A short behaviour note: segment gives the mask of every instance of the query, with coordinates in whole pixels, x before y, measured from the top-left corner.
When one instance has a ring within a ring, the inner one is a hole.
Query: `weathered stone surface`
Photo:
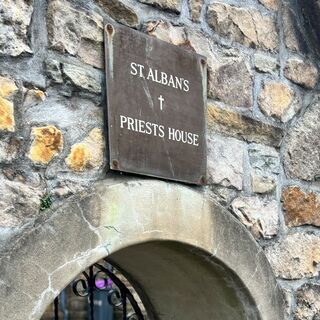
[[[16,138],[10,137],[11,138],[2,139],[0,142],[0,163],[5,163],[9,164],[14,160],[15,160],[18,154],[21,147],[21,140]]]
[[[29,127],[37,127],[41,124],[50,124],[54,125],[62,131],[64,135],[64,141],[66,146],[72,145],[80,141],[95,127],[103,127],[103,108],[99,107],[95,102],[84,98],[76,97],[64,97],[60,95],[57,96],[55,92],[51,93],[47,90],[47,97],[45,101],[34,106],[26,109],[24,118]],[[62,169],[60,161],[56,168],[55,166],[56,162],[52,163],[46,170],[46,175],[51,169],[53,175],[56,176],[58,171]]]
[[[313,89],[316,85],[318,81],[318,70],[316,66],[311,62],[305,61],[299,58],[291,58],[287,61],[284,72],[286,77],[290,80],[304,87],[309,89]]]
[[[49,2],[47,20],[49,40],[49,48],[62,52],[66,52],[71,55],[79,57],[84,62],[90,64],[99,68],[103,68],[103,21],[102,17],[90,11],[90,13],[84,10],[79,10],[75,8],[68,2],[57,0]]]
[[[162,9],[168,10],[179,13],[181,10],[182,1],[180,0],[139,0],[139,2],[156,6]]]
[[[100,72],[96,70],[92,69],[79,67],[75,65],[71,64],[68,64],[64,63],[62,69],[63,74],[76,86],[82,89],[85,89],[91,92],[96,93],[101,93],[101,88],[102,76]]]
[[[212,104],[208,105],[208,126],[209,130],[211,130],[242,139],[250,142],[254,142],[261,143],[274,146],[279,146],[283,135],[281,129],[270,125],[259,122],[249,117],[219,108]]]
[[[34,127],[32,130],[32,134],[34,138],[33,142],[30,149],[28,156],[34,163],[41,164],[48,164],[52,159],[55,156],[60,152],[63,147],[63,138],[62,133],[59,129],[54,126],[47,126],[45,127]]]
[[[257,172],[261,174],[265,174],[273,176],[274,174],[278,174],[280,169],[280,156],[278,151],[274,148],[258,144],[250,144],[249,149],[249,159],[251,167]]]
[[[274,117],[283,121],[284,122],[290,120],[296,113],[302,107],[295,95],[295,93],[287,84],[278,82],[267,82],[264,83],[258,98],[258,103],[261,110],[268,116]]]
[[[255,68],[259,71],[264,73],[268,73],[272,74],[275,73],[276,68],[277,70],[278,64],[277,59],[274,58],[264,54],[258,53],[257,52],[254,56],[254,60]]]
[[[25,95],[23,104],[25,108],[26,107],[31,107],[35,105],[44,101],[45,101],[46,97],[45,93],[41,90],[37,89],[30,89],[29,91],[28,89]]]
[[[166,21],[159,20],[157,21],[151,21],[147,22],[145,26],[146,32],[150,35],[167,42],[178,46],[185,46],[188,42],[186,32],[184,27],[173,26],[172,24]]]
[[[220,56],[216,61],[216,63],[209,66],[208,85],[208,96],[212,98],[233,106],[240,107],[252,108],[253,80],[251,71],[249,65],[243,57],[239,56]]]
[[[259,2],[265,6],[267,8],[274,11],[277,11],[278,7],[278,0],[259,0]]]
[[[139,24],[139,19],[133,8],[125,4],[119,0],[98,0],[98,3],[102,9],[104,9],[108,15],[114,19],[116,21],[125,25],[133,28],[137,28]]]
[[[8,78],[2,77],[0,77],[0,130],[13,132],[15,130],[14,107],[13,102],[11,101],[14,95],[18,90],[17,86],[16,86],[14,81]]]
[[[317,266],[320,261],[320,238],[314,234],[304,233],[296,233],[287,235],[279,242],[267,247],[265,251],[269,261],[275,272],[278,277],[286,279],[299,279],[305,277],[315,277],[318,273]]]
[[[233,211],[243,224],[247,226],[251,233],[257,238],[262,237],[266,239],[269,239],[277,235],[279,226],[279,211],[277,202],[274,200],[270,201],[264,200],[258,197],[241,197],[236,199],[231,203],[231,207]]]
[[[28,27],[29,27],[33,10],[33,0],[6,0],[0,2],[0,54],[5,54],[13,56],[17,56],[23,53],[30,53],[32,52],[28,38]]]
[[[232,106],[251,108],[253,103],[253,77],[249,63],[246,57],[240,54],[239,51],[228,49],[222,50],[213,43],[210,39],[206,38],[200,33],[189,30],[187,32],[187,46],[189,46],[198,53],[207,57],[208,73],[208,95],[209,97],[223,102]]]
[[[81,66],[73,64],[62,62],[57,61],[53,59],[47,59],[46,64],[46,70],[48,75],[51,80],[59,84],[64,82],[67,84],[71,84],[75,86],[80,89],[84,89],[90,92],[95,93],[101,93],[102,87],[101,88],[102,80],[102,72],[93,68],[89,66]]]
[[[291,320],[291,317],[293,306],[295,302],[293,295],[293,293],[290,289],[282,288],[280,289],[282,289],[285,306],[285,319],[287,320]]]
[[[174,26],[168,22],[164,22],[160,20],[146,23],[146,32],[150,35],[154,36],[160,39],[176,45],[181,46],[188,50],[194,51],[207,57],[208,73],[208,95],[209,97],[223,102],[233,106],[251,108],[253,103],[253,77],[249,63],[245,57],[241,55],[238,51],[229,49],[222,50],[213,44],[212,40],[204,37],[201,33],[178,26]],[[230,85],[232,82],[232,88]]]
[[[297,25],[295,21],[295,14],[291,5],[287,3],[283,3],[282,17],[284,34],[285,44],[288,49],[293,51],[296,52],[300,52],[302,48],[304,45],[303,40],[304,42],[303,37],[301,33],[299,34],[298,26]]]
[[[320,104],[318,98],[307,110],[301,119],[297,122],[295,126],[289,130],[285,146],[284,160],[285,168],[287,175],[292,178],[298,178],[309,181],[316,179],[320,174]]]
[[[63,83],[62,71],[61,70],[62,63],[59,62],[59,61],[52,59],[47,59],[45,63],[46,67],[46,71],[50,79],[57,83]]]
[[[13,103],[4,98],[0,97],[0,131],[9,131],[13,132],[15,129],[14,110]]]
[[[276,187],[277,180],[276,176],[279,172],[280,168],[280,157],[278,152],[273,148],[262,145],[256,144],[249,144],[249,159],[250,165],[252,169],[251,175],[252,191],[261,194],[270,193],[274,191]]]
[[[29,217],[33,217],[39,213],[40,199],[44,192],[39,189],[21,182],[14,181],[10,181],[1,176],[0,179],[0,227],[9,227],[7,228],[15,227],[26,221],[24,220]]]
[[[274,178],[273,177],[257,175],[258,174],[253,174],[251,175],[252,191],[255,193],[263,194],[268,193],[270,193],[274,191],[276,187],[276,182]]]
[[[283,207],[285,214],[285,218],[286,224],[290,227],[305,225],[311,225],[320,226],[320,195],[313,192],[305,192],[298,187],[288,187],[283,190],[282,197]]]
[[[294,313],[294,320],[315,320],[320,319],[320,285],[317,283],[307,283],[298,288],[296,292],[296,309]]]
[[[71,149],[70,153],[66,160],[67,165],[74,171],[83,171],[86,169],[97,169],[102,166],[104,158],[104,148],[105,144],[102,130],[95,127],[89,134],[83,141],[83,142],[75,144]]]
[[[214,3],[208,6],[207,19],[209,25],[218,33],[242,44],[249,47],[259,47],[266,50],[274,50],[278,48],[278,36],[275,22],[272,17],[263,15],[258,11],[246,8],[232,6],[227,4],[218,3]]]
[[[192,21],[197,22],[201,21],[200,20],[201,11],[203,4],[204,1],[202,0],[189,0],[189,5],[191,17]]]
[[[207,146],[208,150],[208,183],[220,184],[220,185],[228,187],[232,187],[238,190],[242,190],[243,178],[243,164],[244,160],[245,150],[244,144],[237,140],[230,138],[225,138],[214,136],[210,138],[209,137]]]
[[[9,99],[10,98],[18,91],[18,89],[14,81],[8,78],[2,77],[0,75],[0,96],[3,98]]]

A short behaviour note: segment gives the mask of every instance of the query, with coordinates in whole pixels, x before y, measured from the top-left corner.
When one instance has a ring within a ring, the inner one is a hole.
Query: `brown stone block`
[[[95,128],[89,134],[83,141],[72,146],[70,153],[66,159],[66,163],[72,170],[80,172],[86,169],[94,168],[98,168],[102,166],[104,157],[104,142],[103,133],[101,129]]]
[[[283,137],[283,133],[281,128],[276,127],[260,122],[249,117],[219,108],[212,104],[208,106],[208,125],[209,129],[231,136],[243,139],[250,142],[255,142],[275,146],[279,146]]]
[[[52,159],[55,156],[60,152],[63,147],[63,138],[62,133],[59,129],[54,126],[48,126],[44,127],[37,127],[32,129],[32,135],[35,137],[30,149],[28,156],[33,162],[41,164],[48,164]]]
[[[313,192],[307,193],[301,190],[299,187],[295,186],[296,187],[289,187],[284,189],[282,194],[283,208],[285,212],[285,220],[286,224],[290,227],[305,225],[311,225],[320,226],[320,197]]]
[[[0,98],[0,130],[9,131],[14,131],[15,123],[14,116],[14,112],[13,103],[1,97]]]

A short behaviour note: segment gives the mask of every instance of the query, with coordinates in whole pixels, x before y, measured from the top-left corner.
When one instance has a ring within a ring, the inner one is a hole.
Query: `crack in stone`
[[[46,271],[46,270],[42,268],[48,275],[48,281],[49,285],[48,286],[40,295],[28,318],[30,320],[36,320],[35,315],[37,315],[40,311],[42,307],[46,300],[45,299],[46,295],[48,294],[54,297],[56,297],[60,292],[60,291],[53,288],[52,285],[52,278],[54,274],[58,272],[62,269],[71,264],[76,263],[80,266],[81,266],[80,262],[93,255],[93,254],[96,250],[97,252],[101,249],[103,249],[107,250],[108,255],[109,251],[107,247],[111,244],[107,244],[106,246],[101,245],[97,247],[94,249],[89,249],[86,251],[80,253],[76,253],[73,257],[73,259],[68,261],[54,270],[54,271],[50,273]]]

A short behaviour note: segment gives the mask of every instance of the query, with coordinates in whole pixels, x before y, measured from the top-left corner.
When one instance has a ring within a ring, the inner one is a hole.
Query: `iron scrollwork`
[[[78,279],[73,282],[72,287],[73,292],[76,296],[81,297],[88,298],[90,314],[90,320],[94,320],[94,292],[99,291],[105,291],[109,304],[116,308],[122,309],[122,320],[143,320],[145,319],[141,310],[132,293],[113,271],[109,263],[105,260],[107,262],[107,266],[105,266],[100,263],[96,263],[87,270],[82,273],[83,277]],[[58,320],[58,297],[54,301],[55,316],[55,320]],[[130,302],[133,311],[128,314],[128,307],[127,302]]]

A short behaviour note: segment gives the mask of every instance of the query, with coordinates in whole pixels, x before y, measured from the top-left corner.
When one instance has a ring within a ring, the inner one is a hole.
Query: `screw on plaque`
[[[207,181],[205,176],[201,176],[199,181],[201,185],[206,185]]]
[[[111,24],[107,24],[105,28],[107,33],[110,35],[112,35],[114,31],[114,29],[112,25]]]
[[[112,168],[114,169],[118,169],[119,165],[119,162],[117,160],[113,160],[112,163]]]

